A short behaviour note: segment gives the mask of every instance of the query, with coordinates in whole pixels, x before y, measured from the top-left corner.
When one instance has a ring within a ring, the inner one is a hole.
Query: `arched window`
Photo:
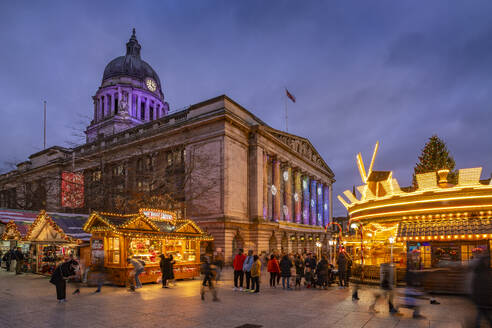
[[[233,256],[238,253],[239,249],[244,249],[244,241],[242,237],[241,237],[238,232],[234,237],[232,241],[232,248]]]
[[[277,246],[277,240],[274,234],[271,235],[269,242],[269,252],[276,252],[278,251]]]
[[[288,242],[288,238],[286,234],[284,234],[281,240],[281,249],[282,253],[288,253],[289,251]]]

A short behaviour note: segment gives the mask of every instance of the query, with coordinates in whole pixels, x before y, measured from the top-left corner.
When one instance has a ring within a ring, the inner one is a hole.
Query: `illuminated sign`
[[[161,210],[153,209],[142,209],[141,208],[140,213],[144,215],[148,218],[152,220],[159,221],[175,221],[175,215],[173,212]]]

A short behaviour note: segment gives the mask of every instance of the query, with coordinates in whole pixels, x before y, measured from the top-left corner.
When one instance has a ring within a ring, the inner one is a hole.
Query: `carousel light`
[[[390,244],[393,244],[395,242],[395,238],[393,237],[389,237],[389,239],[388,239]]]

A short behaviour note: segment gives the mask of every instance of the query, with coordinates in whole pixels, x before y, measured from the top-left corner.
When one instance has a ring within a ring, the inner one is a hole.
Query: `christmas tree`
[[[438,170],[447,169],[450,171],[447,179],[449,183],[456,183],[457,176],[455,170],[455,162],[448,149],[444,141],[440,139],[437,135],[433,135],[425,145],[419,158],[419,161],[414,168],[413,181],[414,186],[416,186],[416,174],[432,172],[437,172]]]

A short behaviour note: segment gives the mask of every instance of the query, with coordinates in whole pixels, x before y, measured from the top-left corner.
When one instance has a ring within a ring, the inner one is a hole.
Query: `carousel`
[[[174,258],[174,274],[176,279],[194,278],[200,274],[200,242],[214,240],[209,234],[204,232],[191,220],[187,219],[179,220],[174,212],[154,209],[141,209],[138,213],[130,214],[121,214],[97,212],[92,213],[84,226],[84,231],[93,235],[90,241],[91,255],[90,263],[94,266],[104,265],[110,281],[117,285],[124,285],[130,272],[134,268],[126,262],[128,258],[134,258],[145,262],[145,272],[139,277],[143,283],[156,282],[160,277],[159,256],[163,254]]]
[[[379,265],[383,263],[391,263],[396,267],[397,279],[403,282],[406,269],[441,272],[441,277],[446,275],[455,277],[440,280],[455,283],[462,278],[458,273],[478,255],[490,257],[490,250],[492,246],[492,179],[481,180],[482,167],[459,169],[457,185],[449,183],[447,179],[448,169],[416,175],[417,186],[401,188],[391,171],[374,171],[373,166],[378,147],[377,143],[367,174],[360,154],[357,155],[357,162],[363,184],[357,188],[359,195],[348,190],[337,197],[350,214],[350,226],[356,233],[345,239],[344,243],[351,252],[356,266],[356,275],[363,266],[364,275],[369,279],[378,279]],[[438,288],[444,289],[453,287],[442,286]]]

